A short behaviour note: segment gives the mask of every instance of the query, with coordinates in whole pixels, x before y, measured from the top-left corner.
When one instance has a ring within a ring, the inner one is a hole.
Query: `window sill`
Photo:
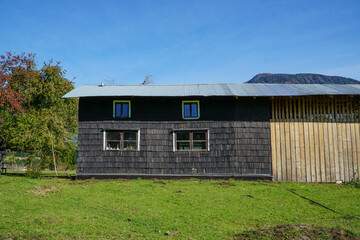
[[[173,152],[209,152],[211,151],[207,150],[203,149],[205,150],[176,150]]]
[[[104,151],[122,151],[129,152],[127,151],[131,152],[135,152],[140,150],[134,149],[107,149]]]
[[[197,120],[201,118],[199,117],[194,117],[184,118],[183,116],[183,120]]]

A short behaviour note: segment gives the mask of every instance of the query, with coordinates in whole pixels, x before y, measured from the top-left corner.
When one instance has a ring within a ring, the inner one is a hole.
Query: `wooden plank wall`
[[[312,122],[272,122],[270,125],[271,131],[273,176],[275,181],[321,182],[334,182],[338,180],[349,181],[360,168],[360,123],[334,123]]]
[[[334,182],[338,180],[349,181],[360,168],[360,131],[358,98],[349,96],[330,97],[318,96],[310,97],[282,98],[272,99],[272,121],[270,125],[271,135],[272,161],[272,170],[275,181],[322,182]]]

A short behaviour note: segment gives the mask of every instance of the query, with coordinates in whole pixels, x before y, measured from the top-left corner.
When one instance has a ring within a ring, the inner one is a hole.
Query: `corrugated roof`
[[[318,95],[360,95],[360,85],[356,84],[260,84],[238,83],[220,83],[218,84],[194,84],[172,85],[107,85],[103,86],[97,85],[84,85],[75,89],[63,96],[64,98],[79,97],[115,96],[132,96],[155,97],[170,97],[193,96],[295,96]]]

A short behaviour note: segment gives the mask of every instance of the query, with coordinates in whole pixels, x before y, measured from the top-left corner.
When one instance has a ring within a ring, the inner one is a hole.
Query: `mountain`
[[[360,84],[360,82],[354,79],[336,76],[329,76],[318,74],[302,73],[304,74],[279,74],[264,73],[260,74],[257,74],[250,80],[245,83],[269,83],[292,84]]]

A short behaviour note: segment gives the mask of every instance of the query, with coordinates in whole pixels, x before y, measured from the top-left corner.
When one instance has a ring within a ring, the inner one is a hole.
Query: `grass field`
[[[55,178],[31,179],[18,175],[0,175],[0,239],[149,239],[229,239],[238,238],[238,234],[260,228],[282,225],[301,225],[316,227],[342,228],[353,233],[353,238],[360,237],[360,220],[353,217],[360,217],[360,190],[345,185],[325,184],[282,183],[251,182],[228,180],[207,181],[194,179],[188,180],[73,180],[66,178]],[[339,212],[339,214],[309,202],[285,189],[290,189],[300,195],[311,199]]]

